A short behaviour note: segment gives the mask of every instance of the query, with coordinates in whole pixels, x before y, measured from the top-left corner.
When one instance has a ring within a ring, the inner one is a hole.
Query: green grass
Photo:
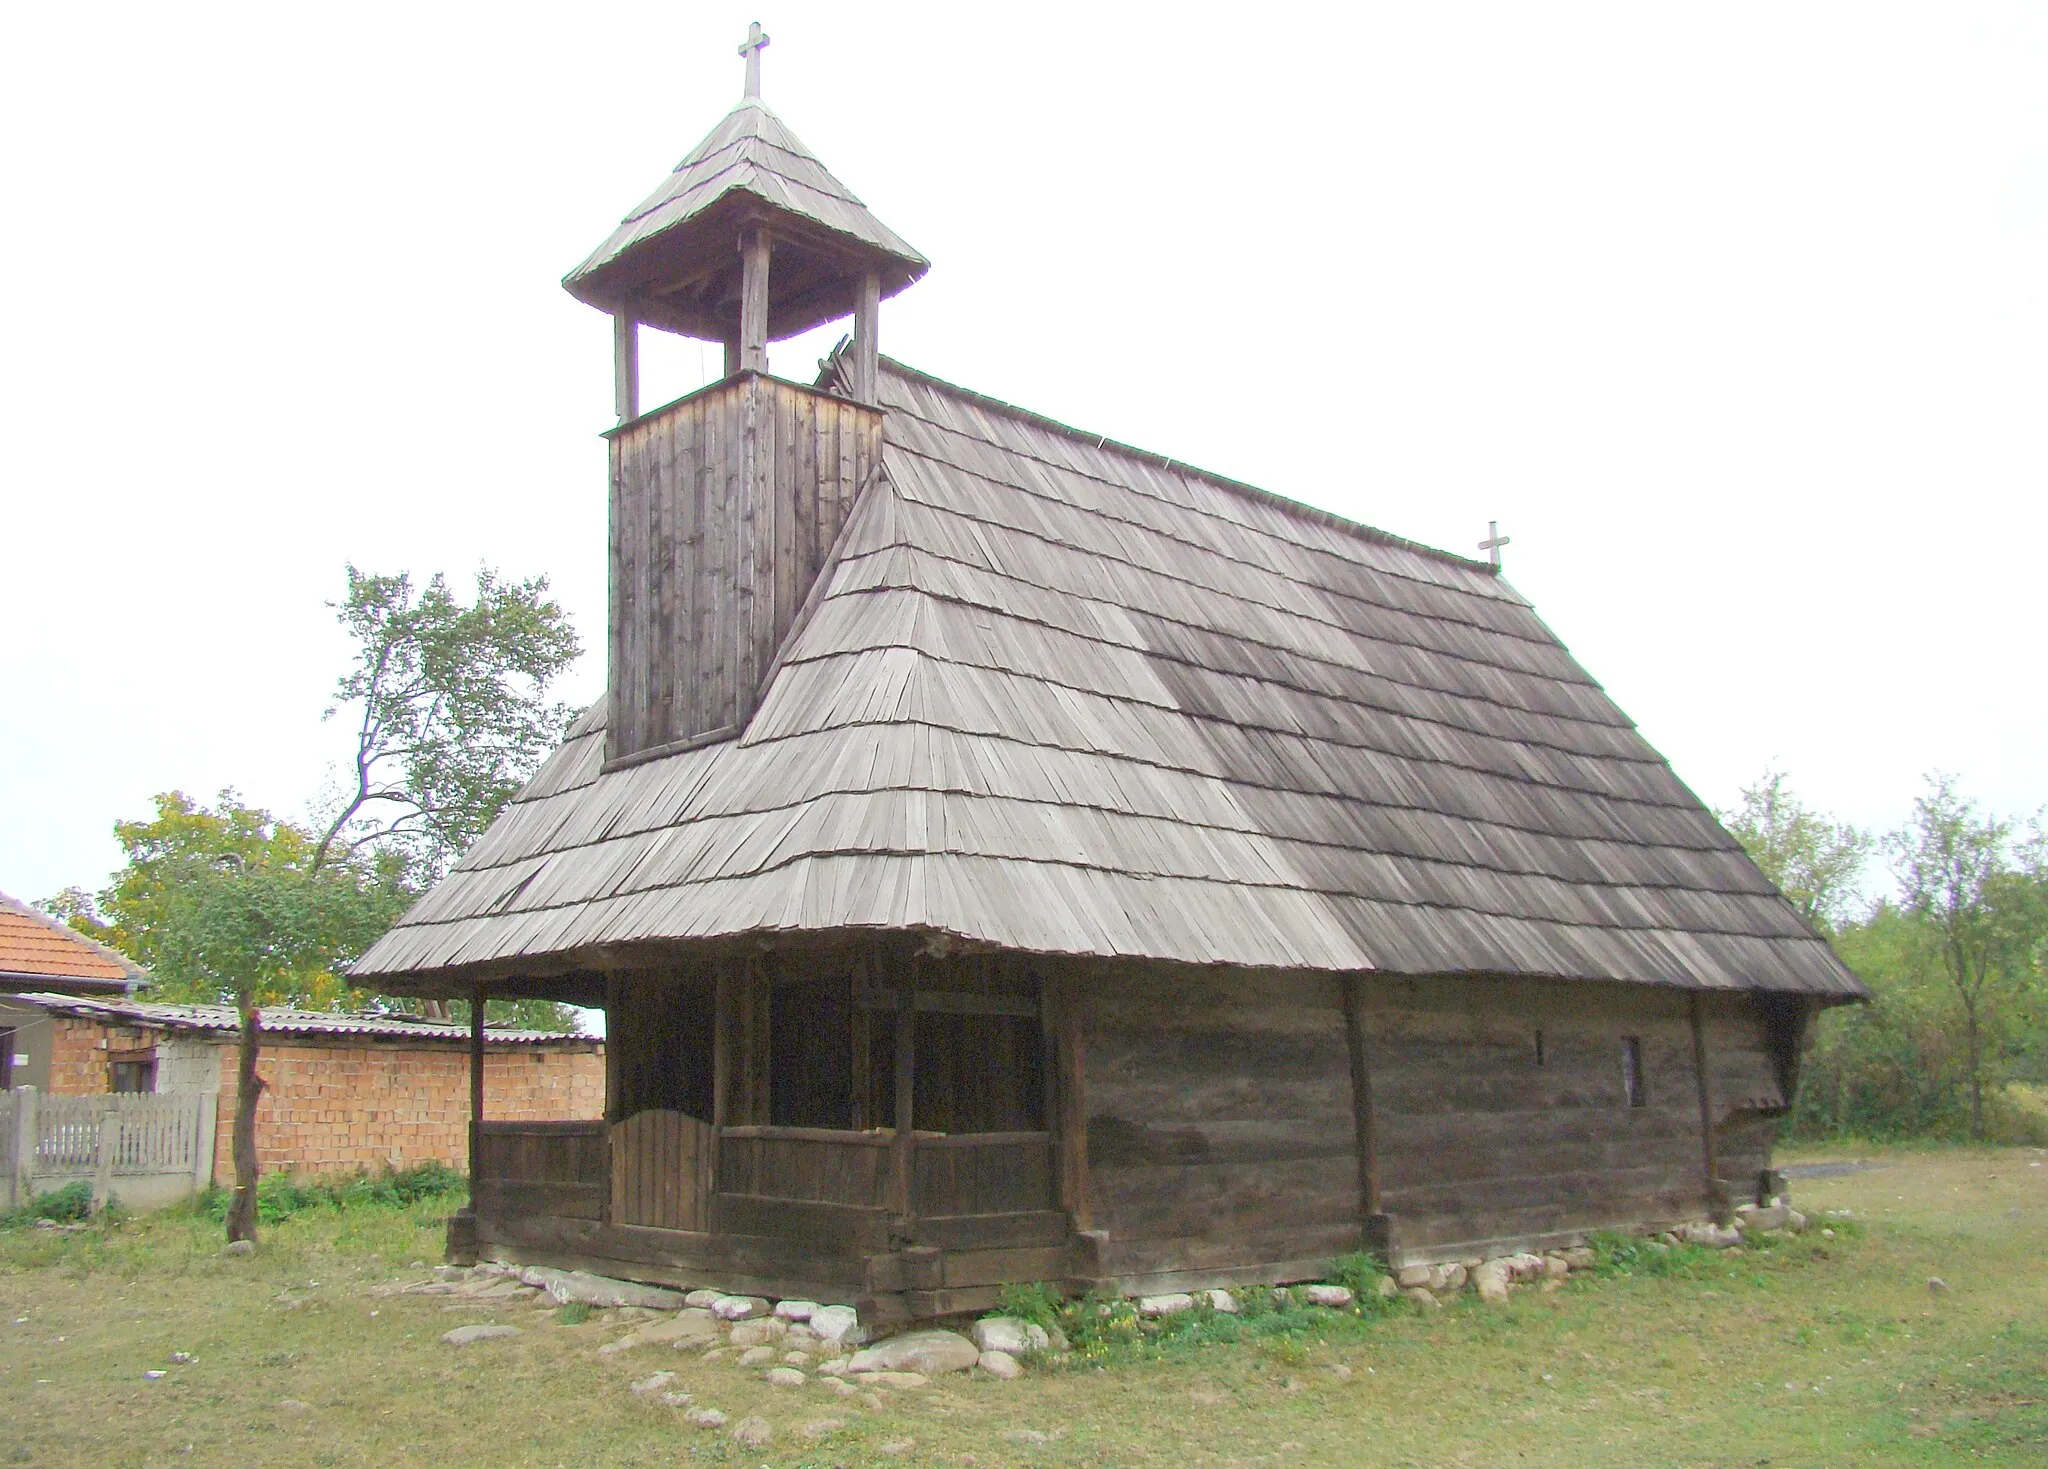
[[[2036,1464],[2048,1459],[2048,1165],[2032,1150],[1858,1149],[1877,1169],[1792,1185],[1802,1209],[1853,1208],[1857,1226],[1728,1255],[1603,1241],[1598,1270],[1549,1296],[1527,1289],[1493,1310],[1468,1298],[1439,1313],[1401,1305],[1381,1316],[1256,1309],[1237,1319],[1202,1312],[1015,1384],[954,1378],[849,1409],[820,1386],[774,1390],[750,1372],[658,1347],[601,1359],[594,1349],[622,1332],[610,1313],[500,1308],[523,1335],[457,1350],[437,1340],[450,1326],[495,1318],[483,1309],[446,1310],[440,1297],[373,1297],[367,1288],[437,1254],[450,1195],[410,1205],[307,1209],[266,1230],[255,1258],[222,1258],[217,1227],[196,1212],[77,1232],[21,1230],[0,1235],[0,1449],[43,1464],[632,1465],[702,1461],[795,1466],[890,1464],[1145,1464],[1713,1466]],[[677,1411],[626,1391],[631,1380],[667,1368],[700,1405],[768,1418],[777,1437],[760,1452],[685,1425]],[[801,1426],[830,1416],[848,1423],[813,1443]]]

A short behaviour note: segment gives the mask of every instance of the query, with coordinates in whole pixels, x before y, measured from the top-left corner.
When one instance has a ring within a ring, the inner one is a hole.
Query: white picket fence
[[[206,1187],[211,1179],[214,1145],[216,1098],[205,1094],[126,1093],[88,1096],[43,1096],[30,1086],[0,1094],[0,1208],[14,1208],[38,1195],[80,1180],[92,1182],[95,1209],[111,1195],[130,1207],[159,1207]]]

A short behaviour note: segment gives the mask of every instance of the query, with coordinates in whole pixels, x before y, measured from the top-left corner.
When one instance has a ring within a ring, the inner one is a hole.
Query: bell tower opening
[[[862,489],[879,468],[881,413],[876,405],[879,304],[923,276],[929,263],[838,181],[761,99],[761,59],[770,39],[756,22],[739,50],[747,71],[742,101],[563,283],[569,293],[613,317],[616,427],[609,431],[611,552],[609,764],[636,762],[739,735],[758,703],[778,652]],[[640,405],[640,332],[643,326],[721,345],[721,380],[651,412]],[[854,328],[831,391],[769,376],[768,344],[850,316]]]

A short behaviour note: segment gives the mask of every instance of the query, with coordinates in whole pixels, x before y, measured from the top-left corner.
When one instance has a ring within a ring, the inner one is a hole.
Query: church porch
[[[1044,984],[1029,962],[1005,956],[933,956],[895,935],[624,971],[606,980],[608,1115],[598,1124],[480,1122],[475,1185],[475,1248],[484,1253],[665,1283],[848,1302],[883,1320],[986,1308],[1004,1281],[1067,1277],[1072,1223],[1061,1189],[1067,1155],[1059,1130],[1060,984]]]

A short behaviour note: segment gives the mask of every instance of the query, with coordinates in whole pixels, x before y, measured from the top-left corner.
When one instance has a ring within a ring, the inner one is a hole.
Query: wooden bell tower
[[[573,296],[613,316],[617,427],[611,430],[610,700],[607,757],[614,764],[636,762],[737,735],[753,712],[776,654],[856,498],[879,462],[881,413],[876,406],[879,303],[921,277],[929,263],[840,184],[759,98],[761,54],[770,41],[757,22],[740,48],[747,70],[743,100],[563,283]],[[645,415],[639,404],[638,331],[644,326],[723,344],[725,376],[717,383]],[[768,376],[768,344],[848,316],[854,322],[843,396]]]

